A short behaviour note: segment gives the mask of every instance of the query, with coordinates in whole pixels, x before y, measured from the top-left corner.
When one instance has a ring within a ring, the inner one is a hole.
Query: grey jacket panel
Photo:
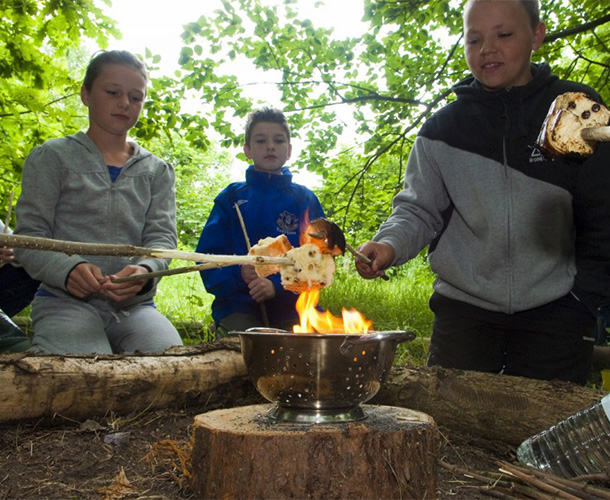
[[[570,291],[576,271],[573,254],[574,235],[571,196],[564,188],[528,176],[493,160],[418,136],[412,151],[405,182],[407,187],[395,197],[393,214],[381,227],[374,240],[390,243],[396,251],[395,265],[401,264],[414,257],[442,231],[442,235],[429,257],[432,270],[438,275],[434,290],[448,297],[490,310],[511,313],[539,306],[561,297]],[[441,214],[451,206],[453,211],[446,228]]]

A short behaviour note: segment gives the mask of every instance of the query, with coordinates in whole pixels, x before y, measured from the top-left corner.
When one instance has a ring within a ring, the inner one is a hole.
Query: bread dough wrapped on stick
[[[558,96],[553,102],[545,119],[537,141],[538,145],[551,157],[568,156],[588,156],[594,152],[598,141],[605,141],[610,140],[610,110],[605,106],[589,98],[586,94],[578,92],[568,92]]]
[[[265,277],[280,271],[282,285],[285,289],[299,293],[311,290],[324,288],[331,285],[336,267],[335,265],[334,256],[342,254],[344,250],[344,238],[342,233],[339,235],[332,231],[326,230],[328,225],[320,224],[321,220],[316,219],[311,223],[303,234],[303,245],[293,248],[284,234],[274,238],[270,237],[262,239],[250,249],[249,255],[284,256],[293,260],[294,265],[254,265],[258,276]],[[315,233],[316,237],[310,235]]]

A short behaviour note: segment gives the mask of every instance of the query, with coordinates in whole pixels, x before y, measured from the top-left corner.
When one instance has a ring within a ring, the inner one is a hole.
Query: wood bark
[[[415,370],[395,367],[371,403],[408,407],[431,415],[439,425],[464,433],[492,441],[498,441],[517,446],[526,438],[549,427],[601,399],[606,392],[566,382],[537,380],[513,376],[438,368],[423,368]]]
[[[240,398],[252,399],[255,392],[248,377],[241,353],[236,346],[203,345],[198,347],[174,348],[160,355],[59,356],[23,354],[7,354],[0,356],[0,422],[59,416],[74,419],[85,419],[110,413],[125,414],[170,406],[174,407],[199,405],[203,409],[231,405]]]
[[[355,422],[326,424],[297,424],[272,422],[266,415],[273,405],[251,405],[238,408],[217,410],[195,417],[192,460],[193,468],[193,487],[196,498],[207,499],[227,498],[236,499],[271,499],[284,498],[334,499],[435,498],[438,433],[435,423],[429,415],[403,408],[365,405],[367,419]]]

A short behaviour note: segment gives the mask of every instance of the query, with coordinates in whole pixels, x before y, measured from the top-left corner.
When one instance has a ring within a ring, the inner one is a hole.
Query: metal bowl
[[[415,339],[415,333],[408,331],[390,331],[367,334],[300,334],[261,328],[232,333],[240,336],[243,357],[250,376],[260,394],[276,406],[269,415],[274,420],[294,422],[341,422],[359,420],[367,416],[359,405],[369,400],[377,393],[393,362],[397,344]]]

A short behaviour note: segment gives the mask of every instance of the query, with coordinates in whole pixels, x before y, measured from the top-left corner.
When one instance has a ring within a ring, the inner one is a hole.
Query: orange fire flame
[[[300,324],[293,326],[293,333],[355,333],[366,334],[372,326],[372,321],[366,319],[357,310],[342,310],[342,318],[335,317],[328,311],[321,312],[316,309],[319,299],[320,290],[312,290],[300,294],[296,304],[296,309],[299,314]]]

